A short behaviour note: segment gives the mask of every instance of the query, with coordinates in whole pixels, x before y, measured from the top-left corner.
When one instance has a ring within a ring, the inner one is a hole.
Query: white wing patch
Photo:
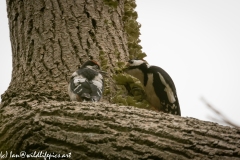
[[[172,90],[168,84],[166,82],[163,76],[158,72],[161,82],[164,84],[166,88],[164,90],[167,94],[167,95],[169,102],[174,103],[176,100],[174,96],[174,94]]]
[[[92,81],[95,86],[101,91],[103,86],[102,82],[103,78],[101,74],[99,74],[96,76],[95,77]]]
[[[73,90],[75,91],[82,85],[80,84]]]
[[[102,86],[103,86],[101,82],[94,80],[92,80],[93,84],[100,90],[102,90]]]
[[[77,75],[77,77],[75,74],[74,79],[74,85],[76,86],[80,83],[82,83],[86,81],[86,78],[81,75]],[[75,72],[74,71],[74,73],[75,73]]]
[[[77,92],[79,93],[83,90],[81,89]]]
[[[98,96],[101,96],[101,94],[97,91]]]

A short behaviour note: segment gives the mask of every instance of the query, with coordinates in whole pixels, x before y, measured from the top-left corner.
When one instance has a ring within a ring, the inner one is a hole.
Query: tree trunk
[[[10,35],[12,46],[13,67],[12,78],[9,88],[2,97],[2,101],[10,101],[13,99],[21,99],[25,98],[38,99],[68,100],[67,91],[67,79],[73,72],[91,56],[100,63],[102,69],[108,72],[110,79],[115,72],[114,68],[117,67],[118,62],[125,62],[129,56],[127,42],[127,35],[124,31],[124,24],[123,20],[124,8],[124,4],[123,0],[116,2],[118,5],[114,7],[102,0],[44,0],[7,0],[7,8],[9,21]],[[113,82],[106,78],[106,85],[105,90],[111,90],[110,94],[104,97],[108,100],[114,95],[115,90]]]
[[[109,104],[115,95],[122,95],[113,78],[127,59],[135,57],[141,58],[145,56],[139,44],[139,25],[136,21],[138,15],[134,11],[135,4],[134,0],[7,0],[7,7],[12,48],[13,65],[12,78],[9,88],[2,96],[2,102],[0,108],[0,158],[12,159],[20,155],[20,151],[24,151],[29,155],[25,155],[24,160],[29,156],[37,156],[28,159],[42,159],[46,151],[50,154],[68,157],[72,159],[230,159],[240,159],[240,131],[235,128],[226,127],[213,123],[201,121],[191,118],[186,118],[132,107]],[[104,103],[88,103],[70,102],[67,93],[67,79],[78,66],[87,61],[90,55],[100,63],[103,70],[108,72],[108,76],[105,80],[105,86]],[[129,79],[122,75],[117,79]],[[125,98],[119,99],[125,103]],[[136,102],[130,99],[131,103]]]

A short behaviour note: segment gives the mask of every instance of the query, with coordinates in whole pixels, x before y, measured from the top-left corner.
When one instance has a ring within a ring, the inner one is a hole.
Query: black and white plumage
[[[86,62],[79,68],[79,69],[72,74],[68,87],[68,93],[72,101],[93,101],[95,102],[100,100],[102,96],[104,84],[103,83],[103,77],[100,70],[100,67],[97,62],[93,61],[94,60],[90,60]]]
[[[176,115],[181,115],[181,113],[178,99],[175,86],[173,81],[166,71],[165,73],[165,71],[161,68],[156,66],[150,66],[146,61],[142,60],[129,60],[128,63],[127,67],[125,70],[125,72],[135,77],[140,80],[144,87],[145,92],[147,96],[147,99],[152,106],[157,110]]]

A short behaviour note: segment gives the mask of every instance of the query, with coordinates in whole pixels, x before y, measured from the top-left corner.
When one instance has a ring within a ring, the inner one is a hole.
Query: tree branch
[[[0,113],[0,150],[19,152],[23,150],[27,152],[40,151],[47,151],[62,154],[71,152],[72,159],[212,159],[240,159],[240,145],[239,147],[240,132],[237,128],[233,128],[216,124],[211,122],[202,121],[192,118],[188,118],[127,106],[118,106],[113,104],[101,103],[91,103],[63,102],[51,101],[43,103],[23,101],[20,101],[1,108]]]

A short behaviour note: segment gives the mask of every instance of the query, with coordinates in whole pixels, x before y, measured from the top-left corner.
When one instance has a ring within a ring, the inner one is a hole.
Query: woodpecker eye
[[[128,63],[133,64],[134,63],[133,60],[129,60]]]

